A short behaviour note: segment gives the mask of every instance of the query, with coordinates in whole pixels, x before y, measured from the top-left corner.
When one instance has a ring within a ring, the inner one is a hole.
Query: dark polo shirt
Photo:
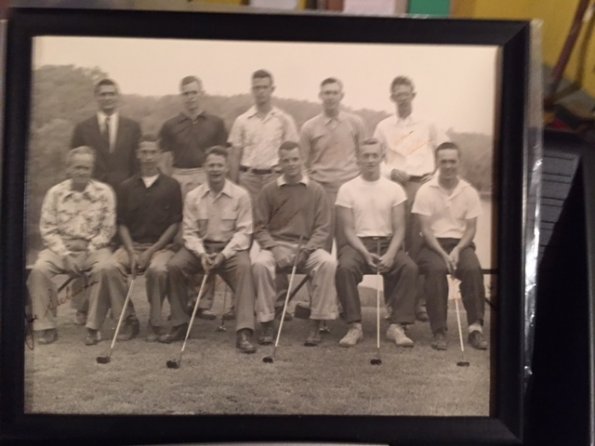
[[[176,180],[168,176],[161,174],[151,186],[147,188],[138,174],[122,182],[117,191],[117,224],[126,226],[130,233],[132,240],[137,243],[155,243],[170,225],[182,221],[182,198],[180,185]]]
[[[194,120],[182,113],[166,121],[163,125],[160,131],[160,146],[163,151],[171,151],[173,155],[173,166],[177,168],[192,168],[201,167],[204,162],[206,149],[215,145],[225,145],[227,141],[227,132],[223,120],[216,116],[203,112]]]

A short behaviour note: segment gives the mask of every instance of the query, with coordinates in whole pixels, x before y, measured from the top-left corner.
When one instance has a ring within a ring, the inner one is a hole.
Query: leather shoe
[[[218,317],[217,316],[214,312],[209,309],[204,309],[198,308],[197,313],[198,318],[208,320],[214,320]]]
[[[188,324],[185,323],[171,328],[170,332],[159,336],[158,341],[162,343],[171,343],[176,341],[183,340],[186,334],[188,328]]]
[[[237,332],[236,339],[236,346],[241,353],[251,354],[256,352],[256,347],[252,344],[251,340],[252,334],[251,330],[246,329],[242,329]]]
[[[148,324],[147,331],[147,335],[145,339],[148,342],[157,342],[159,338],[160,334],[160,327],[156,327],[151,325],[152,324]]]
[[[223,314],[222,318],[226,321],[235,320],[236,317],[234,308],[230,308],[228,311]]]
[[[137,336],[140,330],[138,320],[136,319],[127,319],[121,328],[117,338],[118,341],[127,341],[132,339]]]
[[[57,330],[55,329],[47,329],[42,331],[41,331],[38,336],[38,343],[41,344],[45,345],[50,344],[56,341],[58,337]]]
[[[487,350],[488,346],[487,343],[484,338],[482,333],[479,331],[473,331],[469,333],[468,338],[469,344],[474,348],[480,350]]]
[[[436,350],[443,351],[447,350],[447,340],[445,334],[445,333],[440,331],[440,332],[435,333],[434,336],[433,340],[431,344],[431,347]]]
[[[268,321],[270,322],[265,322],[261,324],[262,326],[262,332],[258,339],[258,343],[261,345],[268,345],[272,344],[274,340],[273,337],[274,326],[273,325],[273,321]]]
[[[311,332],[306,339],[304,343],[305,346],[317,346],[321,343],[322,339],[321,338],[320,333],[317,328],[316,331]]]
[[[417,307],[415,315],[417,320],[422,322],[426,322],[430,319],[429,318],[426,308],[425,310],[425,307]]]

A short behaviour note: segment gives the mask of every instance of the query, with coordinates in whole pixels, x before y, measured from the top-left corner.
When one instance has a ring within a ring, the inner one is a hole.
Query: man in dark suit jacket
[[[107,183],[117,190],[118,185],[138,171],[136,153],[139,146],[141,135],[140,125],[134,120],[120,116],[118,111],[119,93],[117,84],[113,80],[105,78],[99,81],[95,86],[94,93],[98,108],[97,114],[76,124],[71,141],[71,149],[81,146],[88,146],[93,148],[95,152],[95,165],[93,177],[102,182]],[[85,325],[88,308],[88,301],[84,292],[81,298],[72,305],[77,309],[76,324]],[[139,329],[133,306],[131,306],[131,324],[134,336]]]
[[[96,84],[94,92],[96,101],[98,105],[98,112],[93,116],[77,124],[74,130],[71,142],[71,148],[82,146],[89,146],[95,149],[96,155],[95,171],[93,175],[97,180],[108,183],[114,187],[118,186],[121,182],[134,174],[137,170],[136,150],[138,149],[141,132],[139,124],[135,121],[120,115],[118,111],[119,94],[118,87],[112,79],[103,79]]]

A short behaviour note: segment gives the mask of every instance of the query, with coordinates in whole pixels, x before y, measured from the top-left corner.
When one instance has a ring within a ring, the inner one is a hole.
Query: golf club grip
[[[122,308],[114,334],[110,347],[110,351],[112,350],[115,344],[123,319],[129,301],[132,293],[136,278],[137,277],[133,277],[130,284],[124,303]]]
[[[180,356],[185,349],[185,348],[188,337],[191,330],[199,304],[202,295],[204,290],[205,285],[210,274],[206,273],[203,277],[201,284],[193,310],[188,326],[184,341],[181,349]]]

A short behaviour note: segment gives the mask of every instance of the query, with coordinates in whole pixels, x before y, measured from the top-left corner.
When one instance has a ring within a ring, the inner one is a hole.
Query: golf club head
[[[370,360],[370,364],[373,365],[380,365],[382,364],[382,360],[379,358],[374,358]]]
[[[471,364],[467,361],[458,361],[456,365],[460,367],[469,367],[470,365]]]
[[[177,369],[181,366],[180,365],[179,361],[175,360],[168,360],[166,363],[167,368],[173,369]]]
[[[109,355],[108,357],[107,355],[105,356],[97,356],[96,358],[96,362],[99,364],[105,364],[109,363],[111,359]]]
[[[273,357],[271,356],[265,356],[267,357],[263,357],[262,361],[265,363],[273,363],[274,361]]]

